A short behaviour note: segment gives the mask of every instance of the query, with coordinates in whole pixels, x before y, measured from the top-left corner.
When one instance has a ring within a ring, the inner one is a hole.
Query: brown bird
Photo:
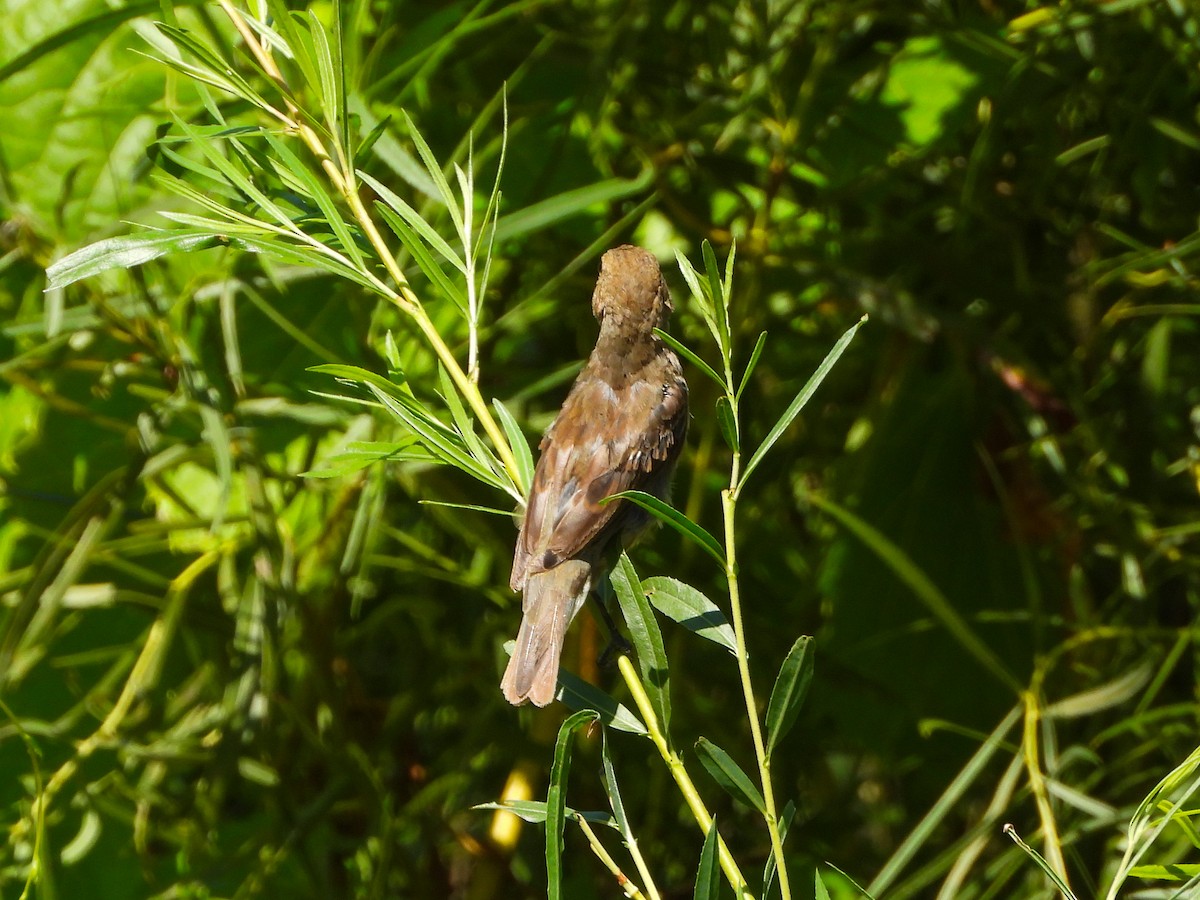
[[[673,306],[656,258],[644,250],[627,244],[605,252],[592,300],[593,313],[601,324],[597,344],[543,440],[514,557],[510,587],[523,593],[523,617],[514,650],[501,685],[506,699],[517,706],[529,700],[541,708],[554,699],[559,661],[567,627],[611,561],[651,520],[641,508],[623,499],[601,505],[603,499],[625,490],[639,489],[665,499],[687,429],[687,388],[679,359],[652,331],[665,325]]]

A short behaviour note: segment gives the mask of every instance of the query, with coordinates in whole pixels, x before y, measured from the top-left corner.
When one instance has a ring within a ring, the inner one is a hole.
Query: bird
[[[592,311],[600,326],[596,345],[543,439],[515,549],[510,586],[523,594],[522,619],[512,655],[500,686],[511,704],[545,706],[554,700],[561,651],[569,624],[621,549],[630,545],[652,520],[647,511],[625,499],[601,502],[625,490],[640,490],[668,500],[671,477],[682,450],[688,426],[688,390],[679,358],[653,330],[665,327],[674,305],[655,255],[634,245],[622,245],[604,252],[592,300]]]

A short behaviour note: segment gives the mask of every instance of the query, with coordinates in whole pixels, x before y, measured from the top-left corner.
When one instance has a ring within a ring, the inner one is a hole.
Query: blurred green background
[[[1043,876],[999,831],[1005,821],[1039,844],[1030,768],[1043,773],[1076,893],[1090,897],[1112,874],[1132,808],[1197,745],[1195,614],[1200,600],[1200,304],[1196,301],[1200,200],[1200,16],[1183,0],[1007,2],[365,2],[346,5],[352,108],[362,132],[406,109],[441,158],[461,158],[473,129],[477,168],[495,172],[505,85],[509,126],[500,235],[484,317],[482,390],[514,409],[535,444],[596,334],[588,302],[600,251],[630,240],[658,252],[680,309],[673,333],[713,359],[672,257],[710,240],[722,259],[737,237],[736,327],[742,361],[764,329],[767,348],[743,403],[749,442],[759,441],[838,336],[866,311],[871,322],[763,466],[743,501],[741,573],[755,681],[764,692],[797,634],[816,635],[817,673],[808,703],[776,766],[777,791],[798,805],[787,848],[802,897],[826,860],[881,896],[1052,897]],[[181,255],[44,294],[47,264],[180,205],[152,176],[174,165],[155,144],[171,117],[209,121],[193,85],[142,54],[160,3],[5,0],[0,73],[0,726],[1,896],[18,896],[37,859],[36,897],[535,897],[545,892],[542,831],[527,825],[514,847],[496,842],[491,813],[471,811],[517,777],[543,789],[560,708],[514,711],[496,687],[520,605],[506,586],[515,530],[508,519],[418,503],[422,499],[501,506],[506,499],[444,468],[378,464],[332,478],[303,478],[353,442],[397,437],[387,417],[329,396],[340,387],[307,367],[337,361],[384,372],[383,340],[393,332],[409,377],[433,390],[434,362],[403,318],[347,282],[224,249]],[[612,747],[632,822],[668,897],[689,897],[701,839],[647,743],[618,735]],[[721,651],[665,626],[676,686],[674,731],[684,747],[701,733],[751,764],[735,666]],[[675,486],[676,504],[716,533],[728,458],[712,410],[716,389],[692,372],[692,432]],[[881,555],[810,503],[828,497],[882,532],[941,592],[1028,694],[1021,696],[977,661]],[[721,599],[719,571],[666,530],[635,552],[641,575],[672,574]],[[360,164],[438,222],[439,207],[413,184],[411,140],[394,126]],[[754,816],[703,782],[735,854],[755,872],[770,850]],[[619,889],[569,827],[567,897],[614,897]],[[568,803],[603,808],[597,737],[580,740]],[[582,615],[566,650],[573,668],[621,696],[614,674],[596,669],[597,628]],[[174,11],[200,37],[234,54],[237,37],[217,7],[193,3]],[[1200,862],[1185,829],[1171,828],[1146,862]],[[466,340],[459,318],[412,270],[414,286],[452,338]],[[28,814],[50,783],[45,835],[36,846]],[[962,768],[1001,723],[1004,737],[976,768]],[[134,670],[153,690],[123,691]]]

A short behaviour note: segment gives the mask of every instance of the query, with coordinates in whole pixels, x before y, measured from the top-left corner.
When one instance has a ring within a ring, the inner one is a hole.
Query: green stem
[[[783,850],[770,769],[770,759],[766,752],[750,674],[737,571],[735,529],[736,489],[740,466],[740,453],[735,451],[731,468],[730,488],[722,492],[725,533],[726,576],[729,590],[732,623],[734,628],[739,671],[755,753],[758,764],[765,808],[764,817],[769,833],[783,900],[791,900],[790,885]]]
[[[697,823],[706,834],[713,825],[713,818],[707,809],[688,773],[681,758],[670,747],[660,727],[651,702],[629,657],[623,654],[618,659],[618,666],[645,723],[651,740],[655,745],[682,794]],[[754,900],[747,882],[723,839],[718,832],[718,855],[723,872],[740,900]]]

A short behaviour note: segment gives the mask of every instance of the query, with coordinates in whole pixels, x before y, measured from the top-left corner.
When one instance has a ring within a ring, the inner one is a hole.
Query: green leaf
[[[736,654],[736,641],[733,629],[719,608],[696,588],[669,577],[657,576],[642,581],[642,587],[655,609],[699,636],[718,644]]]
[[[421,215],[393,191],[366,172],[358,170],[358,177],[375,191],[381,201],[394,212],[433,249],[462,273],[466,273],[465,263],[450,246]],[[411,251],[412,247],[406,242],[405,246]],[[404,240],[404,236],[398,232],[397,236]]]
[[[51,264],[47,269],[47,290],[60,289],[78,281],[115,268],[126,269],[141,265],[170,253],[189,252],[222,244],[219,238],[206,231],[187,230],[183,231],[159,232],[112,238],[88,245]]]
[[[718,343],[724,360],[731,359],[732,338],[728,318],[729,297],[725,295],[721,277],[713,249],[709,241],[705,240],[700,243],[718,332]]]
[[[723,438],[729,447],[736,452],[740,452],[740,445],[737,420],[727,396],[720,396],[716,404],[716,413],[720,430]]]
[[[399,239],[403,247],[409,252],[421,271],[429,281],[443,296],[451,301],[465,314],[468,308],[466,295],[462,287],[448,276],[434,257],[425,242],[420,239],[415,231],[405,222],[403,218],[382,202],[377,201],[375,206],[388,226]]]
[[[492,402],[518,464],[519,486],[522,495],[527,496],[531,485],[534,469],[534,463],[530,447],[515,418],[503,403],[494,397]]]
[[[596,183],[564,192],[501,217],[496,226],[496,240],[504,241],[526,233],[540,231],[583,212],[598,204],[609,203],[646,190],[653,182],[653,170],[649,168],[634,180],[614,179]]]
[[[694,900],[719,900],[720,880],[720,872],[718,862],[718,834],[715,816],[710,823],[703,845],[693,894]]]
[[[739,492],[761,460],[795,419],[836,363],[861,326],[868,320],[864,315],[860,320],[844,333],[825,358],[773,427],[747,464],[738,485]]]
[[[723,378],[709,365],[693,351],[676,338],[659,328],[655,328],[654,333],[676,352],[683,357],[724,390],[726,386]]]
[[[814,869],[815,891],[815,900],[831,900],[828,890],[821,877],[818,869]]]
[[[813,639],[809,636],[800,636],[793,645],[780,668],[769,702],[766,719],[767,727],[767,741],[766,752],[769,758],[779,743],[792,727],[810,687],[814,669]]]
[[[558,681],[559,690],[556,698],[573,710],[591,710],[599,714],[601,723],[607,727],[642,736],[648,735],[648,729],[632,711],[599,688],[564,669],[559,668]]]
[[[613,495],[600,502],[607,503],[619,499],[624,499],[634,503],[650,512],[653,516],[695,542],[704,549],[724,568],[725,564],[723,549],[715,537],[698,525],[690,521],[681,513],[659,498],[642,491],[625,491]]]
[[[669,668],[661,633],[638,576],[626,554],[622,554],[609,576],[635,647],[638,665],[647,694],[658,717],[661,730],[666,734],[669,729],[670,717]]]
[[[527,801],[509,800],[487,802],[471,806],[472,810],[493,810],[510,812],[524,820],[533,824],[540,824],[546,822],[548,816],[547,803],[543,801]],[[603,811],[584,811],[576,810],[568,806],[564,808],[565,816],[574,820],[583,820],[591,824],[598,824],[613,828],[617,827],[613,816]]]
[[[599,714],[593,710],[584,710],[570,715],[560,728],[555,747],[546,804],[546,852],[547,860],[548,900],[561,900],[563,895],[561,882],[563,839],[566,811],[565,797],[570,766],[573,735],[577,729],[588,726],[599,719]]]
[[[430,178],[437,187],[440,196],[448,210],[456,232],[460,236],[464,234],[464,225],[462,215],[457,201],[453,194],[445,177],[441,166],[419,130],[405,110],[403,115],[414,144]],[[464,202],[468,203],[472,202],[472,198],[464,198]]]
[[[724,750],[704,737],[700,737],[695,746],[699,758],[704,767],[723,789],[738,801],[761,812],[765,810],[765,802],[759,790],[745,773]]]
[[[907,585],[935,618],[955,637],[965,650],[1015,694],[1020,695],[1024,689],[1020,683],[1006,668],[1001,660],[975,632],[944,595],[904,551],[871,525],[838,504],[816,494],[806,494],[808,501],[832,516],[874,552],[885,565],[903,582]]]
[[[753,372],[758,363],[766,343],[767,336],[767,332],[763,331],[758,338],[742,376],[741,380],[737,388],[736,399],[740,401],[743,392],[750,379]]]

